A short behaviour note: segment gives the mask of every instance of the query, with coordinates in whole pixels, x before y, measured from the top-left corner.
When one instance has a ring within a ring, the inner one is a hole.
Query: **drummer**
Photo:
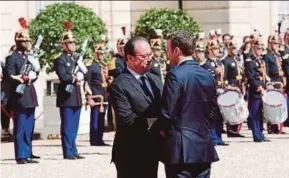
[[[228,46],[228,54],[227,56],[222,62],[224,66],[224,81],[227,89],[236,90],[241,93],[242,78],[239,63],[238,50],[236,41],[231,41]],[[230,137],[246,137],[240,134],[240,133],[242,126],[242,124],[232,125],[227,124],[227,136]]]
[[[266,61],[266,68],[267,74],[271,81],[270,82],[273,86],[275,88],[280,90],[284,90],[283,89],[285,82],[286,81],[282,80],[284,77],[284,73],[282,69],[282,57],[279,52],[279,40],[277,34],[273,34],[268,37],[268,52],[264,57],[265,63]],[[282,131],[283,125],[272,124],[268,123],[267,125],[267,129],[269,134],[272,133],[276,134],[281,133],[285,133],[283,132]]]
[[[249,120],[253,135],[253,138],[254,142],[265,142],[269,141],[269,140],[265,138],[264,134],[262,133],[263,129],[262,106],[262,101],[261,96],[262,92],[264,92],[266,72],[264,60],[263,62],[262,57],[262,43],[260,40],[256,40],[252,45],[252,57],[249,63],[249,59],[247,59],[248,64],[247,65],[247,74],[249,85],[249,98],[248,105],[249,113],[251,117],[249,117]]]
[[[216,81],[218,91],[222,90],[223,84],[222,80],[223,76],[223,68],[217,64],[217,60],[220,55],[220,47],[216,40],[212,39],[213,40],[210,40],[207,46],[207,58],[206,62],[202,65],[201,66],[212,74]],[[217,108],[216,106],[217,112],[215,115],[215,118],[212,123],[211,128],[211,134],[212,142],[216,145],[227,146],[228,144],[223,141],[222,136],[223,119],[218,106]]]

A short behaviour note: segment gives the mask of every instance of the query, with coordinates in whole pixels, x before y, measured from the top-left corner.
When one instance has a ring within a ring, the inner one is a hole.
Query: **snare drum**
[[[232,125],[236,125],[241,123],[245,121],[249,115],[249,112],[245,101],[241,93],[237,91],[233,90],[228,90],[218,96],[217,101],[219,108],[224,120],[229,124]]]
[[[288,114],[287,109],[287,96],[280,91],[278,90],[268,90],[266,91],[265,91],[262,97],[263,105],[263,115],[266,121],[272,124],[280,124],[284,122],[287,118]]]

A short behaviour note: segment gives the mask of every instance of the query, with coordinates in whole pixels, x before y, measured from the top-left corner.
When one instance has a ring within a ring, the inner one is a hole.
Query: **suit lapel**
[[[133,87],[141,93],[141,94],[145,99],[146,100],[150,103],[152,102],[150,98],[147,96],[146,95],[141,87],[139,80],[138,82],[137,80],[130,72],[126,70],[126,76],[129,81]]]

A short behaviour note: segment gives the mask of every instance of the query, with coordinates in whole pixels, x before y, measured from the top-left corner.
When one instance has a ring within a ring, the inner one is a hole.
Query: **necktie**
[[[145,76],[141,76],[140,78],[142,82],[141,86],[142,86],[144,93],[153,100],[154,97],[153,96],[148,87],[146,83],[146,79]]]

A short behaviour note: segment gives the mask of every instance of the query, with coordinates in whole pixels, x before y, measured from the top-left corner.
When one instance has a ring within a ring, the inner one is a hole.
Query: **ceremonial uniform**
[[[211,136],[212,140],[215,145],[221,144],[225,143],[224,142],[222,138],[223,120],[219,109],[217,106],[215,117],[211,124]],[[217,89],[220,88],[222,88],[221,81],[221,74],[216,71],[218,65],[216,61],[211,59],[207,59],[207,61],[202,65],[200,66],[210,72],[214,78],[216,82],[216,85]]]
[[[156,38],[150,40],[150,44],[154,54],[151,66],[151,68],[150,72],[154,74],[160,78],[163,83],[164,83],[165,77],[167,72],[169,68],[169,66],[165,60],[161,58],[162,50],[161,44],[162,30],[158,29],[156,31],[155,29],[156,37]]]
[[[87,77],[87,81],[89,85],[91,90],[91,94],[88,96],[90,100],[93,100],[99,104],[97,105],[91,106],[90,123],[90,144],[94,146],[98,146],[105,145],[104,141],[103,140],[103,135],[105,123],[105,114],[107,109],[107,105],[105,104],[104,106],[104,102],[107,102],[107,83],[106,78],[103,73],[104,68],[106,64],[104,64],[104,61],[100,61],[100,59],[94,59],[93,63],[91,65],[88,70]],[[103,42],[98,45],[96,44],[94,48],[97,53],[100,54],[104,55]]]
[[[283,77],[282,64],[282,58],[278,52],[274,52],[271,48],[270,51],[266,56],[265,54],[264,59],[266,63],[266,72],[272,83],[274,87],[274,88],[281,89],[282,77]],[[277,124],[273,124],[267,123],[268,134],[269,133],[277,133],[282,132],[281,129],[283,126],[281,123],[280,127],[280,131]],[[279,44],[278,37],[273,35],[270,35],[269,38],[269,45],[272,45],[272,43]]]
[[[79,82],[75,80],[75,76],[74,71],[77,64],[77,57],[67,52],[63,52],[56,60],[54,66],[57,75],[60,81],[59,86],[57,92],[56,106],[60,108],[61,128],[61,140],[62,144],[63,156],[66,159],[75,159],[79,156],[76,145],[76,139],[78,131],[82,102],[80,86]],[[68,31],[63,34],[62,39],[62,43],[65,44],[69,42],[73,43],[75,40],[72,35],[72,33],[68,27],[72,24],[66,25],[70,22],[65,22],[65,26]]]
[[[286,77],[286,82],[285,91],[287,95],[288,96],[289,96],[289,48],[288,46],[285,46],[283,51],[281,53],[283,61],[282,64],[283,69],[285,77]],[[287,117],[287,119],[284,123],[285,128],[286,127],[289,127],[289,120]],[[289,113],[289,97],[288,98],[287,96],[287,101],[288,111]]]
[[[12,113],[7,103],[9,99],[10,88],[8,82],[9,84],[9,80],[6,79],[8,79],[6,67],[5,68],[4,63],[1,62],[1,76],[2,74],[1,83],[1,121],[2,135],[12,137],[12,135],[9,130],[10,120],[11,116],[12,118]],[[9,56],[11,55],[10,53]],[[7,57],[8,59],[8,56]]]
[[[28,33],[28,27],[24,18],[20,18],[19,21],[23,29],[16,33],[15,38],[17,48],[6,60],[7,75],[7,79],[9,83],[10,91],[10,95],[8,103],[14,113],[13,122],[14,120],[14,136],[15,158],[18,164],[35,163],[39,162],[31,160],[32,148],[31,138],[32,138],[34,123],[35,125],[35,109],[38,105],[37,96],[35,88],[33,83],[37,80],[38,70],[35,70],[35,67],[29,62],[28,58],[30,54],[28,54],[28,50],[31,50],[27,47],[23,47],[21,43],[25,43],[28,44],[31,40]]]
[[[241,77],[238,65],[239,65],[237,61],[237,57],[234,57],[230,55],[228,55],[222,62],[224,66],[224,80],[225,84],[229,85],[233,87],[238,87],[241,91],[241,81],[242,77]],[[239,137],[244,137],[238,133],[241,131],[242,124],[232,125],[227,124],[227,131],[228,137],[236,136]]]
[[[122,27],[121,28],[122,32],[122,36],[117,40],[117,47],[118,53],[114,56],[112,61],[108,64],[109,76],[113,78],[114,79],[116,78],[126,69],[127,65],[125,60],[123,56],[124,54],[124,47],[129,38],[126,35],[126,27],[124,26]],[[111,101],[109,101],[108,108],[108,112],[107,116],[108,122],[109,125],[111,130],[113,130],[115,129],[114,122],[115,118],[114,113],[114,111],[111,104],[110,105]]]
[[[261,92],[257,92],[258,87],[264,87],[265,85],[264,81],[264,77],[262,73],[262,64],[263,66],[261,59],[252,58],[252,61],[248,63],[247,70],[247,74],[249,85],[249,96],[248,107],[250,114],[249,120],[253,135],[253,138],[255,142],[260,142],[264,141],[265,138],[263,132],[262,134],[263,128],[262,107],[262,105]]]

